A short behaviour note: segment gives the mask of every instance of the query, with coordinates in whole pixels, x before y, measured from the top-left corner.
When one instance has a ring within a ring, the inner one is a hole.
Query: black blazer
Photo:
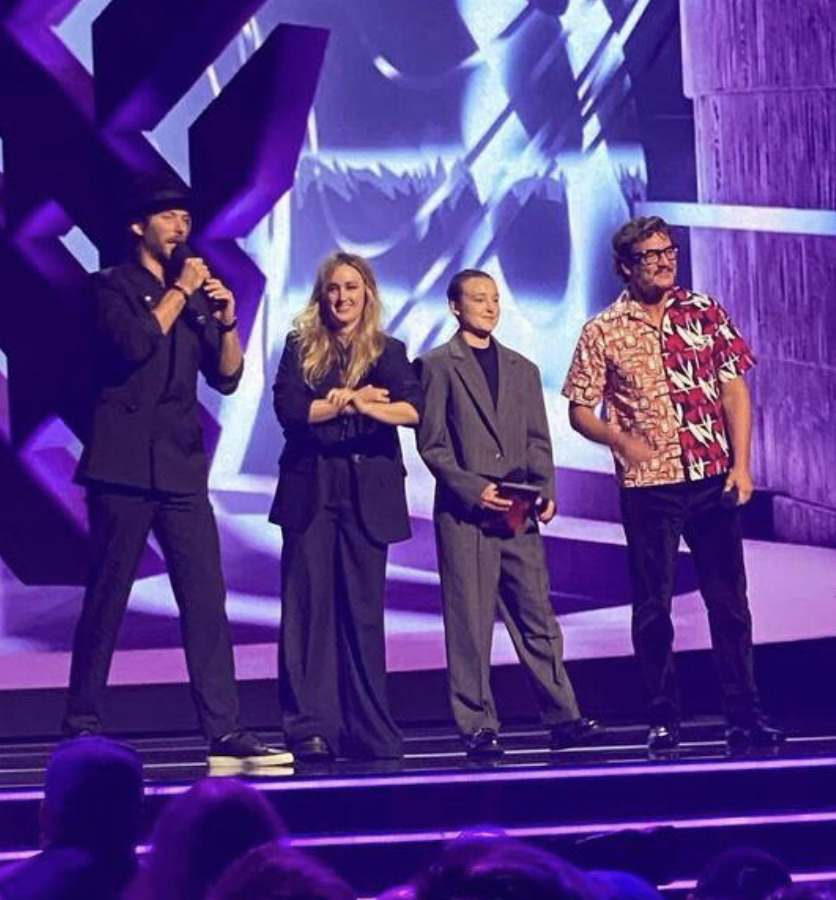
[[[149,489],[188,493],[206,490],[208,471],[196,393],[198,371],[203,373],[209,385],[225,395],[235,391],[242,371],[226,377],[219,373],[220,331],[208,308],[188,307],[165,336],[151,312],[167,289],[147,270],[136,262],[97,272],[92,278],[96,328],[94,352],[95,398],[91,424],[76,479]]]
[[[319,462],[324,454],[339,454],[349,457],[356,479],[360,518],[370,538],[380,543],[391,543],[408,538],[411,533],[405,493],[405,474],[396,427],[377,422],[364,416],[344,417],[312,425],[308,423],[309,408],[315,399],[323,399],[332,388],[340,386],[339,371],[331,370],[314,390],[303,381],[296,339],[292,332],[287,338],[273,388],[275,413],[285,433],[286,443],[279,462],[279,481],[269,518],[271,522],[292,530],[305,530],[320,507]],[[387,336],[383,353],[359,385],[371,384],[389,389],[391,402],[405,401],[411,404],[421,417],[423,410],[422,389],[407,358],[404,343]]]

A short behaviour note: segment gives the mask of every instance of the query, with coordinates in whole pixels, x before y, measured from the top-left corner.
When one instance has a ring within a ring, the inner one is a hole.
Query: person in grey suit
[[[499,295],[493,278],[481,271],[470,268],[454,275],[446,291],[451,311],[458,319],[459,331],[450,341],[421,357],[418,363],[425,395],[425,411],[418,433],[418,450],[436,480],[434,517],[444,616],[451,708],[470,755],[478,757],[500,756],[499,723],[490,684],[490,651],[497,604],[520,659],[530,676],[554,749],[582,742],[599,730],[597,723],[580,716],[572,685],[562,662],[563,638],[549,601],[548,577],[537,520],[547,524],[555,515],[553,458],[540,377],[537,367],[523,356],[499,344],[491,335],[499,320]],[[497,533],[496,524],[512,510],[512,502],[498,485],[503,480],[524,481],[540,490],[536,510],[515,533]]]

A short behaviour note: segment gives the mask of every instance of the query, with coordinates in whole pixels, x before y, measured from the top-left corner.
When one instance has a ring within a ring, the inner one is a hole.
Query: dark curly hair
[[[662,234],[671,238],[671,228],[665,220],[658,216],[636,217],[627,222],[618,229],[612,238],[613,261],[615,273],[625,282],[629,280],[623,270],[622,266],[631,267],[635,262],[633,251],[635,245],[656,234]]]

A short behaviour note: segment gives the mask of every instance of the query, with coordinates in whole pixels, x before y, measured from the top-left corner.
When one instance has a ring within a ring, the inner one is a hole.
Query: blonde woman
[[[387,545],[410,537],[410,529],[405,497],[404,472],[396,426],[417,426],[422,410],[422,391],[400,342],[381,331],[381,305],[374,274],[364,258],[337,251],[321,264],[310,299],[288,336],[274,385],[274,408],[286,438],[270,520],[282,527],[282,617],[279,677],[284,730],[298,760],[325,761],[337,755],[388,759],[402,755],[401,737],[387,706],[383,603]]]

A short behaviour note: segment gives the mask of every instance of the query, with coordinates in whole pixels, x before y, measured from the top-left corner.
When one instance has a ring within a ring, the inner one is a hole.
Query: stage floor
[[[779,750],[753,751],[737,757],[730,756],[723,737],[724,726],[721,720],[707,717],[683,723],[681,744],[676,750],[649,762],[645,745],[646,729],[643,725],[607,726],[602,736],[589,745],[555,751],[548,749],[548,735],[541,729],[520,726],[504,728],[500,735],[506,753],[495,762],[469,759],[460,738],[449,728],[406,729],[403,760],[356,760],[342,759],[329,763],[298,763],[290,767],[226,769],[210,773],[205,760],[206,742],[196,734],[172,735],[117,736],[131,744],[142,756],[149,794],[159,788],[166,794],[176,793],[207,774],[223,777],[242,777],[267,789],[291,778],[296,787],[324,787],[354,779],[393,779],[393,783],[429,775],[434,779],[464,773],[478,777],[478,773],[498,773],[594,770],[599,772],[632,771],[634,766],[767,766],[782,766],[798,760],[827,759],[836,764],[836,721],[829,723],[819,721],[795,723],[786,742]],[[4,800],[18,796],[17,791],[37,791],[42,788],[45,765],[56,742],[17,740],[0,743],[0,791]],[[263,733],[266,739],[281,740],[276,733]]]
[[[559,516],[544,531],[554,606],[564,630],[567,660],[581,660],[631,656],[629,590],[623,533],[620,524]],[[225,569],[229,588],[228,610],[234,633],[238,676],[243,680],[273,679],[276,675],[276,639],[279,621],[279,530],[265,523],[262,513],[225,493],[215,498],[223,545]],[[777,644],[836,636],[836,549],[749,540],[745,548],[756,644]],[[22,585],[0,565],[0,690],[62,687],[67,684],[70,642],[83,591],[78,587]],[[440,670],[446,666],[431,521],[425,518],[414,518],[414,538],[392,548],[388,573],[386,622],[388,667],[393,672]],[[173,596],[152,542],[150,570],[136,582],[109,681],[115,685],[182,683],[187,679]],[[682,547],[674,604],[677,650],[700,650],[710,647],[707,620],[686,549]],[[493,652],[494,664],[517,662],[504,627],[497,623]]]

